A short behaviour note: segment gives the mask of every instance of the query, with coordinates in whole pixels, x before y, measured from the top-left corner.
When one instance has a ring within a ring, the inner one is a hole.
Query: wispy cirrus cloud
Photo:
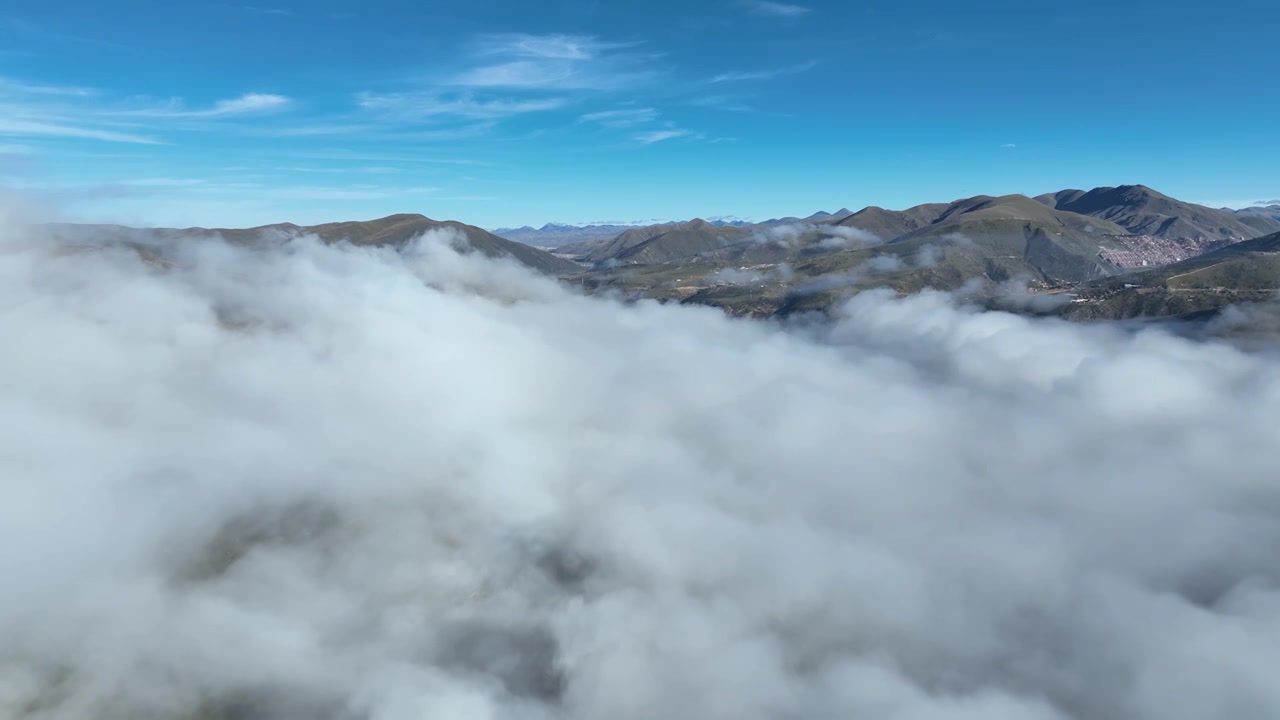
[[[190,118],[194,119],[227,117],[275,113],[286,109],[294,103],[290,98],[282,95],[267,93],[247,93],[238,97],[219,101],[209,108],[197,110],[186,109],[181,99],[175,99],[159,107],[122,111],[116,114],[137,117],[170,118]]]
[[[278,7],[246,5],[242,7],[245,11],[261,15],[265,15],[281,17],[297,17],[297,12],[291,9]]]
[[[440,191],[439,187],[386,187],[366,185],[350,186],[350,187],[304,186],[276,188],[267,191],[270,196],[284,199],[307,200],[370,200],[409,195],[432,194]]]
[[[384,154],[364,152],[356,152],[345,148],[339,149],[332,148],[323,150],[281,153],[280,156],[306,160],[316,160],[342,162],[393,162],[420,165],[450,165],[484,167],[493,167],[494,163],[482,160],[419,155],[412,152],[398,152],[394,154]]]
[[[811,8],[799,5],[763,0],[745,0],[743,4],[752,14],[775,17],[797,17],[811,13]]]
[[[155,145],[164,143],[156,138],[138,134],[98,128],[93,128],[40,119],[11,118],[0,118],[0,136],[43,137],[96,140],[110,142]]]
[[[349,201],[432,195],[442,192],[442,188],[433,186],[408,186],[363,183],[342,185],[320,184],[282,184],[254,182],[228,182],[202,178],[141,177],[123,179],[100,185],[76,185],[45,188],[48,192],[57,193],[64,197],[134,197],[175,196],[231,199],[249,196],[259,199],[318,200]]]
[[[294,124],[263,130],[263,134],[275,137],[315,137],[345,135],[352,135],[377,131],[381,127],[371,123],[331,123],[320,122],[305,124]]]
[[[692,106],[737,113],[756,112],[757,108],[747,102],[748,97],[741,95],[721,94],[713,95],[699,95],[689,100],[687,104]]]
[[[723,83],[767,80],[778,77],[806,72],[816,67],[818,63],[813,60],[796,65],[765,70],[745,71],[737,71],[722,73],[711,78],[709,82],[713,84]]]
[[[386,113],[368,122],[339,124],[296,124],[256,130],[253,134],[267,137],[290,138],[346,137],[375,141],[445,141],[477,138],[488,135],[497,127],[498,119],[472,120],[457,124],[458,119],[441,116],[443,125],[423,129],[415,126],[427,121],[430,116],[395,115]]]
[[[295,166],[278,168],[282,172],[317,174],[350,174],[355,173],[373,175],[393,175],[404,171],[400,168],[387,166],[343,167],[312,167]]]
[[[483,36],[479,42],[482,54],[510,55],[547,59],[576,60],[590,60],[610,51],[635,46],[637,43],[603,41],[593,36],[560,34],[536,35],[518,33],[514,34],[493,34]]]
[[[171,120],[205,120],[273,114],[289,108],[294,101],[282,95],[252,92],[217,102],[206,108],[187,108],[180,97],[144,106],[139,99],[114,98],[99,90],[77,86],[34,82],[8,77],[0,80],[0,136],[62,138],[136,144],[165,144],[156,135],[172,126],[158,121]]]
[[[678,128],[669,128],[667,129],[657,130],[640,133],[633,136],[634,140],[645,145],[649,145],[669,140],[684,138],[692,138],[696,137],[695,133],[689,130]]]
[[[37,24],[14,17],[0,18],[0,29],[47,45],[56,46],[69,44],[91,46],[114,51],[138,52],[138,45],[115,42],[92,36],[68,33],[50,29],[47,25]]]
[[[483,36],[479,42],[477,56],[482,62],[458,73],[447,80],[446,84],[460,87],[538,90],[614,90],[636,85],[655,78],[656,72],[643,66],[655,56],[625,51],[638,43],[607,42],[588,35],[544,35],[508,34]]]
[[[291,105],[293,101],[289,98],[278,94],[250,93],[234,99],[219,101],[210,109],[203,111],[197,111],[191,116],[200,117],[252,114],[281,110]]]
[[[481,99],[468,94],[451,96],[428,92],[395,93],[381,94],[365,92],[357,95],[357,104],[361,109],[375,112],[394,119],[403,120],[420,120],[437,117],[448,116],[471,119],[492,119],[557,109],[569,104],[569,100],[561,97],[522,99]]]
[[[125,180],[121,184],[137,187],[170,188],[186,188],[204,185],[206,181],[199,178],[148,177],[144,178],[136,178]]]
[[[46,84],[35,84],[16,80],[9,78],[0,77],[0,94],[7,95],[25,95],[71,97],[87,97],[97,93],[93,89],[75,86],[65,86]]]
[[[539,60],[522,60],[475,68],[464,72],[455,77],[452,84],[462,86],[475,87],[522,88],[553,88],[562,89],[579,88],[589,86],[581,77],[576,77],[577,71],[573,62],[561,61],[548,62]]]
[[[612,128],[625,128],[645,124],[657,120],[660,114],[656,109],[645,107],[613,110],[596,112],[585,114],[579,117],[579,123],[593,123]]]

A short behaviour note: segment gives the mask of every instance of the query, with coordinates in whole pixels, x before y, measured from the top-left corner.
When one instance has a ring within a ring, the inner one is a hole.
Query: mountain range
[[[1273,218],[1247,213],[1217,210],[1176,200],[1143,186],[1099,187],[1088,192],[1069,190],[1040,196],[1035,199],[1056,209],[1088,215],[1117,223],[1133,234],[1175,238],[1219,239],[1228,240],[1253,237],[1259,232],[1280,231],[1280,223]]]
[[[506,239],[540,248],[555,248],[576,243],[586,243],[611,239],[621,233],[638,226],[633,224],[592,224],[579,226],[556,223],[550,223],[538,228],[527,226],[516,228],[499,228],[492,231],[493,234]]]
[[[499,237],[480,228],[453,221],[437,221],[419,214],[398,214],[370,221],[339,222],[308,226],[283,223],[240,229],[208,228],[134,228],[116,225],[53,224],[44,226],[47,231],[64,239],[74,241],[83,238],[122,242],[144,247],[149,240],[168,240],[182,238],[221,237],[229,242],[246,245],[283,242],[298,237],[313,235],[328,243],[345,241],[358,246],[382,246],[399,247],[429,231],[446,230],[456,231],[463,246],[459,250],[479,252],[490,257],[508,257],[538,271],[554,275],[573,275],[582,269],[577,263],[536,248]]]
[[[639,223],[631,224],[599,224],[577,225],[550,223],[538,228],[527,226],[516,228],[499,228],[492,231],[496,236],[542,248],[566,249],[570,252],[585,252],[590,245],[611,240],[623,232],[639,228],[681,225],[681,220],[664,223],[645,225]],[[853,213],[849,210],[842,209],[834,213],[820,211],[805,218],[789,217],[771,219],[757,223],[737,219],[721,218],[712,218],[702,221],[717,227],[735,227],[766,226],[804,222],[822,222],[839,220]]]
[[[834,219],[736,227],[730,231],[699,221],[629,230],[608,241],[559,250],[590,268],[574,280],[591,289],[612,289],[631,296],[720,306],[730,313],[756,316],[829,310],[855,291],[885,286],[906,294],[929,286],[949,291],[978,286],[994,290],[1015,282],[1037,293],[1061,294],[1081,286],[1088,290],[1071,309],[1073,316],[1084,317],[1083,306],[1102,295],[1106,286],[1089,286],[1107,279],[1174,265],[1280,231],[1280,219],[1261,206],[1244,210],[1216,209],[1181,201],[1140,185],[1054,192],[1032,198],[1024,195],[982,196],[897,210],[871,207]],[[1124,316],[1126,306],[1112,303],[1096,310],[1100,316]],[[1257,263],[1258,253],[1246,253],[1238,262]],[[1157,314],[1179,314],[1173,303]]]
[[[357,245],[398,247],[431,230],[455,230],[459,249],[508,258],[592,292],[607,290],[628,298],[710,305],[735,315],[768,316],[831,311],[853,293],[878,286],[909,294],[925,288],[967,292],[999,307],[1031,308],[1077,319],[1173,316],[1210,311],[1237,302],[1267,299],[1280,288],[1280,205],[1260,205],[1242,210],[1216,209],[1181,201],[1140,185],[1059,191],[1034,197],[1022,195],[981,196],[896,210],[877,207],[774,219],[760,223],[704,219],[640,226],[593,225],[570,230],[560,224],[533,231],[543,237],[586,237],[548,251],[469,225],[407,213],[378,219],[305,226],[284,223],[244,229],[140,229],[103,225],[49,225],[50,232],[73,240],[88,236],[131,244],[146,253],[149,241],[220,236],[236,244],[280,243],[305,235]]]

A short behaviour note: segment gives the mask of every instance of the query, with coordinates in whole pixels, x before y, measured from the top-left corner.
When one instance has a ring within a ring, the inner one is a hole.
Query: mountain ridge
[[[282,241],[313,234],[327,243],[346,242],[359,246],[401,246],[418,236],[433,230],[452,230],[461,237],[465,246],[459,249],[477,251],[489,257],[509,257],[538,271],[554,275],[571,274],[581,270],[576,263],[536,248],[499,237],[480,228],[455,221],[437,221],[420,214],[402,213],[364,221],[344,221],[305,226],[288,223],[278,223],[246,228],[135,228],[126,226],[56,223],[44,226],[56,234],[78,236],[90,233],[110,239],[125,241],[155,239],[204,238],[220,237],[231,243],[249,245]]]
[[[1260,233],[1280,231],[1280,220],[1270,219],[1257,224],[1246,224],[1235,212],[1219,210],[1178,200],[1143,185],[1123,185],[1114,187],[1100,187],[1089,191],[1069,190],[1038,196],[1037,200],[1051,207],[1111,221],[1124,227],[1132,234],[1166,238],[1211,239],[1235,241],[1256,237]]]

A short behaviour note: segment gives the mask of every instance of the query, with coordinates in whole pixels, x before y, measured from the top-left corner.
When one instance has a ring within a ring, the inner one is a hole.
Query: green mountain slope
[[[946,208],[933,223],[904,235],[891,244],[937,240],[950,241],[965,247],[968,254],[979,257],[988,264],[994,262],[1049,281],[1075,282],[1114,274],[1119,269],[1097,256],[1101,249],[1122,249],[1108,235],[1124,234],[1123,228],[1106,221],[1054,209],[1021,194],[998,197],[981,196],[955,202]]]
[[[582,258],[585,262],[602,263],[612,261],[627,264],[648,264],[673,261],[725,246],[744,239],[751,235],[751,230],[730,226],[716,226],[700,218],[685,223],[657,225],[631,229],[620,234],[610,242],[593,249]]]
[[[895,211],[873,206],[865,208],[844,218],[835,224],[868,232],[884,241],[889,241],[926,226],[935,221],[948,206],[945,202],[918,206],[902,211]]]

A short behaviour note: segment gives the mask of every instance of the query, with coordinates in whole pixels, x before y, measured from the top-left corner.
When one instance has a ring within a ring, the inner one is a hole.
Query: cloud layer
[[[697,718],[864,717],[909,720],[1201,720],[1208,717],[1271,718],[1280,700],[1273,669],[1280,665],[1280,491],[1275,484],[1280,378],[1277,358],[1148,332],[1132,333],[965,310],[940,293],[899,300],[874,291],[853,299],[833,326],[788,328],[729,319],[711,310],[583,298],[515,266],[453,253],[446,237],[430,237],[401,253],[297,242],[273,250],[137,238],[140,247],[72,248],[11,225],[0,234],[0,331],[21,341],[0,356],[0,476],[0,716],[39,720],[82,718]]]

